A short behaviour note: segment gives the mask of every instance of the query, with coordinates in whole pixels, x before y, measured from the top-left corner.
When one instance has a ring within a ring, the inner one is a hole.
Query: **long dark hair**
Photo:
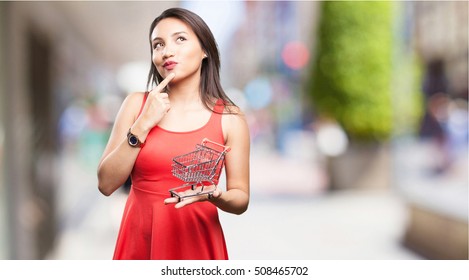
[[[220,81],[220,56],[216,41],[210,29],[200,16],[188,10],[180,8],[171,8],[164,11],[161,15],[154,19],[150,27],[149,37],[151,53],[151,57],[153,57],[153,49],[151,46],[151,34],[158,23],[165,18],[176,18],[184,22],[190,26],[197,37],[205,54],[207,54],[207,58],[203,59],[201,69],[200,91],[202,102],[208,109],[213,111],[213,108],[217,99],[222,99],[225,105],[231,105],[235,105],[233,101],[227,96],[222,87]],[[164,79],[158,72],[152,61],[148,77],[147,88],[152,84],[158,84]],[[230,112],[229,106],[227,108],[228,112]]]

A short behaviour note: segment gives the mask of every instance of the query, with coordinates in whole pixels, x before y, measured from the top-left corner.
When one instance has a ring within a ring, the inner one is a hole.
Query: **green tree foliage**
[[[391,92],[392,67],[393,23],[393,1],[382,2],[328,1],[322,3],[322,10],[318,33],[318,42],[315,61],[313,65],[310,91],[315,109],[319,115],[334,119],[340,123],[351,138],[357,140],[381,140],[386,139],[391,135],[393,122]]]

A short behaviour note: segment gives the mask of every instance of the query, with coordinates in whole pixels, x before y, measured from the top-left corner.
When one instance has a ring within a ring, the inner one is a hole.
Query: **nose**
[[[174,51],[169,46],[165,46],[162,51],[161,54],[162,52],[162,56],[163,58],[167,58],[173,56],[174,56]]]

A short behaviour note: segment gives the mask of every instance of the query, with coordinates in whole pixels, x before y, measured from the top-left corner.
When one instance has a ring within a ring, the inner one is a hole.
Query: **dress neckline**
[[[209,119],[205,124],[198,128],[186,131],[176,131],[163,128],[160,126],[158,125],[154,127],[157,128],[168,133],[179,134],[187,134],[196,132],[201,130],[208,126],[212,120],[214,116],[215,112],[212,112]]]
[[[194,133],[199,131],[205,128],[213,121],[215,114],[220,114],[224,111],[222,107],[223,103],[222,99],[219,99],[216,103],[207,122],[205,124],[198,128],[186,131],[176,131],[167,129],[157,125],[154,127],[157,128],[168,133],[177,134],[185,134]]]

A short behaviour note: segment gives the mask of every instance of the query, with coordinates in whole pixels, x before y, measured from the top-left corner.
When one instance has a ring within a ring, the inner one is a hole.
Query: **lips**
[[[163,65],[164,68],[168,70],[172,70],[177,64],[177,62],[171,61],[166,61]]]

